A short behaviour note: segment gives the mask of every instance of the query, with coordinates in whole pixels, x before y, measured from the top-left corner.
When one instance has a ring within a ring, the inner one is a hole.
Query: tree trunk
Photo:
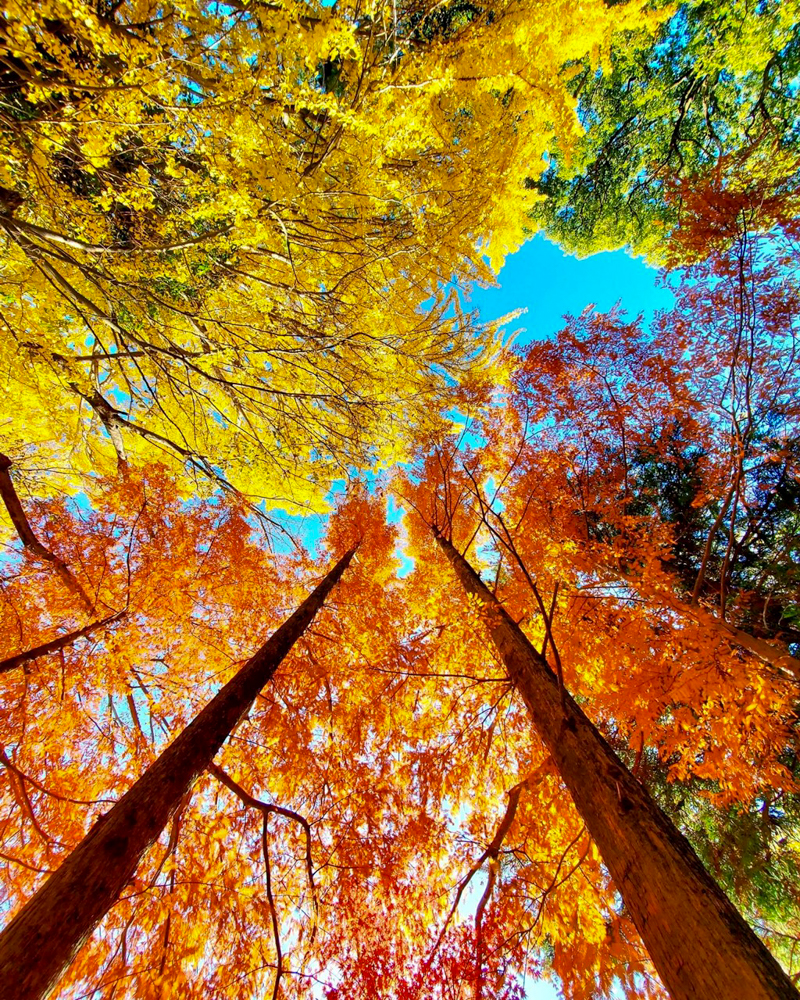
[[[16,1000],[37,1000],[49,994],[78,951],[133,876],[141,858],[158,837],[194,781],[207,768],[230,733],[247,712],[262,688],[314,617],[348,565],[355,549],[346,553],[296,611],[220,691],[108,813],[98,821],[74,851],[0,934],[0,997]]]
[[[437,534],[437,540],[468,594],[476,595],[490,611],[488,627],[510,677],[528,707],[535,728],[548,749],[597,847],[666,987],[673,1000],[779,1000],[798,1000],[798,993],[782,969],[706,871],[689,844],[618,757],[568,694],[564,699],[550,667],[452,544]]]

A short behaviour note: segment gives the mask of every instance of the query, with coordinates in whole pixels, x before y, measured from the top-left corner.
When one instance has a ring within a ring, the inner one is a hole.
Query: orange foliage
[[[798,312],[790,290],[762,296],[753,328],[742,326],[736,257],[698,268],[686,278],[678,308],[647,333],[618,314],[583,314],[552,344],[535,344],[525,353],[505,403],[480,426],[484,448],[452,440],[423,454],[416,469],[393,480],[392,491],[408,512],[405,542],[417,568],[399,581],[396,529],[387,524],[384,493],[355,484],[334,508],[317,559],[299,547],[267,545],[252,511],[230,497],[184,500],[160,467],[98,484],[90,501],[24,501],[33,530],[70,568],[108,625],[6,673],[0,719],[0,852],[5,912],[15,912],[96,821],[287,614],[334,557],[359,541],[357,556],[325,606],[219,755],[217,765],[248,794],[302,815],[312,832],[286,814],[270,817],[268,842],[274,912],[266,895],[259,816],[214,774],[204,774],[126,891],[72,966],[57,995],[77,998],[96,988],[116,997],[260,996],[274,987],[277,959],[272,920],[281,936],[285,996],[430,998],[522,996],[525,977],[556,974],[570,1000],[582,1000],[620,988],[629,996],[662,996],[648,958],[593,843],[487,641],[479,605],[464,600],[429,533],[433,524],[482,566],[507,610],[563,674],[564,683],[644,782],[686,783],[716,807],[746,808],[767,789],[774,800],[797,790],[786,754],[793,749],[796,679],[779,665],[757,658],[715,626],[744,621],[743,595],[730,590],[724,616],[705,591],[693,606],[678,573],[676,527],[654,501],[640,506],[642,456],[670,463],[675,430],[703,453],[698,504],[714,505],[734,481],[744,497],[764,470],[746,463],[744,481],[730,446],[743,413],[783,413],[785,437],[749,433],[761,466],[780,458],[797,412],[787,402],[798,387],[783,344]],[[13,656],[94,621],[56,572],[12,539],[3,561],[1,658]],[[757,288],[770,288],[767,268]]]

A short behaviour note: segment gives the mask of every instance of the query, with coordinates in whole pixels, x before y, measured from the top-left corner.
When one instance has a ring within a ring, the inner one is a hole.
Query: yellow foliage
[[[0,141],[0,169],[5,199],[3,292],[4,377],[22,400],[0,416],[16,445],[18,463],[44,443],[65,467],[67,454],[107,465],[170,458],[190,489],[200,476],[232,485],[255,500],[318,509],[342,467],[389,464],[409,454],[409,428],[430,430],[442,410],[485,396],[495,372],[491,331],[478,331],[441,290],[451,282],[488,281],[526,237],[525,217],[536,196],[525,181],[543,170],[543,155],[556,133],[565,151],[580,131],[565,65],[591,51],[599,59],[616,31],[658,22],[642,0],[626,3],[507,0],[467,17],[441,2],[407,10],[383,1],[370,7],[238,6],[186,0],[162,16],[148,0],[129,0],[106,17],[88,0],[9,1],[5,13],[6,46],[15,66],[7,88],[13,110]],[[58,433],[46,434],[39,415],[28,439],[15,417],[41,410],[61,414]]]

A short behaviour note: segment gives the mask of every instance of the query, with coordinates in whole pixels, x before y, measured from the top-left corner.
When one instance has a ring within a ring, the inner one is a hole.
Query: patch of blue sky
[[[298,543],[315,558],[320,552],[320,547],[326,532],[329,514],[325,512],[297,513],[289,513],[286,509],[273,507],[263,500],[258,506],[271,522],[280,526],[282,530],[270,534],[270,541],[274,552],[287,554],[294,550]],[[331,481],[324,503],[330,508],[347,492],[348,481],[342,478]],[[367,472],[360,475],[359,479],[365,481],[370,488],[374,487],[378,478],[375,474]],[[251,519],[255,529],[260,527]]]
[[[481,321],[489,322],[520,309],[526,310],[509,328],[518,331],[517,343],[523,346],[535,340],[554,337],[565,325],[567,315],[578,315],[591,305],[598,311],[607,311],[618,305],[632,318],[641,314],[647,323],[657,311],[669,309],[673,304],[673,293],[661,280],[660,271],[623,251],[605,252],[581,259],[567,255],[556,245],[539,234],[508,259],[498,278],[497,286],[489,288],[474,287],[468,303],[478,311]],[[413,561],[405,553],[402,532],[402,508],[391,499],[391,523],[401,524],[401,533],[396,554],[401,564],[397,576],[406,577],[413,568]],[[455,426],[463,426],[462,443],[478,450],[484,442],[471,429],[463,414],[453,411],[448,415]]]
[[[288,554],[296,549],[298,544],[313,556],[319,555],[320,544],[325,534],[329,514],[316,512],[306,514],[288,513],[285,509],[268,507],[262,503],[260,507],[272,525],[279,525],[280,531],[269,531],[271,547],[276,554]],[[260,530],[260,526],[251,519],[254,526]]]
[[[407,576],[414,570],[415,560],[407,555],[406,550],[407,535],[403,519],[406,512],[391,493],[387,500],[387,519],[389,523],[398,527],[398,541],[394,553],[400,563],[395,574],[401,579]]]
[[[552,980],[541,978],[527,978],[524,985],[525,990],[524,995],[527,1000],[562,1000],[563,994],[557,987],[556,983]]]
[[[517,340],[521,345],[551,337],[564,327],[566,315],[578,315],[590,305],[599,311],[607,311],[619,304],[631,318],[641,313],[647,322],[659,310],[669,309],[673,303],[673,293],[660,282],[660,272],[622,250],[597,254],[583,259],[568,255],[541,235],[537,235],[508,259],[498,278],[498,286],[490,288],[474,288],[469,303],[477,309],[483,322],[495,320],[518,309],[527,310],[511,327],[520,331]]]

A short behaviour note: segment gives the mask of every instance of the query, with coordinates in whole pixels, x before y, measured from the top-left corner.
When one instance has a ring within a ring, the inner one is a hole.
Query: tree
[[[793,619],[796,602],[796,455],[798,438],[795,371],[798,301],[790,265],[778,241],[747,235],[726,252],[686,270],[678,287],[675,309],[658,317],[649,334],[617,313],[601,317],[588,311],[560,335],[558,344],[533,344],[519,372],[517,406],[534,421],[546,413],[559,419],[549,438],[562,450],[574,509],[581,513],[569,530],[582,554],[653,601],[663,601],[677,613],[690,617],[775,667],[798,675]]]
[[[442,1000],[458,982],[471,991],[476,978],[471,924],[452,923],[433,955],[449,893],[475,859],[474,842],[491,841],[508,786],[541,766],[540,752],[510,713],[506,681],[471,640],[472,626],[457,607],[393,577],[395,539],[381,502],[352,499],[331,523],[328,545],[341,551],[358,531],[366,534],[359,555],[326,607],[325,623],[310,628],[219,757],[220,767],[248,797],[307,819],[314,881],[307,874],[308,845],[301,823],[271,811],[268,835],[271,888],[282,956],[281,990],[292,997],[319,981],[329,990],[355,988],[365,970],[374,968],[382,989]],[[100,816],[153,762],[172,734],[191,721],[209,687],[231,676],[246,653],[247,639],[271,628],[319,561],[286,552],[268,555],[239,511],[220,500],[182,502],[161,470],[137,486],[135,476],[108,483],[91,510],[61,501],[25,501],[31,526],[71,564],[89,572],[80,579],[112,609],[125,604],[130,560],[129,613],[114,626],[5,674],[0,730],[6,751],[0,784],[4,907],[17,912]],[[97,988],[157,997],[167,984],[189,998],[225,988],[240,996],[273,991],[277,974],[272,909],[265,890],[259,810],[207,772],[61,982],[64,998]],[[555,944],[554,966],[574,988],[608,975],[624,954],[631,985],[644,962],[626,916],[614,913],[613,893],[593,847],[571,878],[568,874],[589,848],[579,819],[547,773],[525,793],[505,843],[526,850],[539,879],[552,883],[538,926]],[[61,631],[46,616],[64,607],[63,631],[83,622],[68,593],[52,570],[42,574],[20,546],[18,563],[8,565],[4,587],[9,624],[21,617],[29,632],[7,631],[11,656]],[[490,904],[482,921],[484,980],[507,977],[510,992],[518,988],[524,950],[494,949],[521,925],[496,917]],[[615,929],[606,941],[603,919]]]
[[[3,230],[9,265],[4,277],[2,377],[19,410],[8,415],[15,434],[7,449],[16,463],[39,448],[59,466],[65,442],[73,471],[110,470],[145,461],[173,461],[195,489],[198,476],[271,504],[320,505],[329,480],[354,467],[392,460],[408,442],[406,426],[425,425],[459,400],[454,385],[475,393],[480,358],[490,356],[493,330],[479,330],[442,289],[452,281],[492,280],[482,255],[488,243],[494,266],[524,239],[523,222],[532,197],[522,183],[558,129],[566,143],[578,129],[561,64],[607,44],[614,30],[644,19],[641,2],[611,8],[594,0],[590,19],[558,0],[544,14],[516,0],[480,8],[382,4],[367,15],[357,3],[315,8],[193,2],[165,16],[154,5],[80,3],[68,23],[57,0],[35,7],[13,3],[4,20],[6,120],[2,150]]]
[[[570,1000],[614,994],[662,1000],[664,992],[637,933],[650,886],[621,900],[598,843],[554,765],[583,736],[601,779],[595,803],[584,773],[569,782],[597,828],[654,827],[721,911],[733,913],[647,797],[648,788],[758,932],[794,975],[798,860],[796,701],[793,642],[796,432],[795,323],[796,153],[790,119],[793,6],[763,6],[739,23],[737,7],[683,9],[651,46],[649,33],[666,18],[634,5],[507,2],[301,5],[188,3],[167,11],[144,0],[66,8],[55,0],[28,9],[14,0],[1,18],[0,225],[6,250],[0,355],[4,444],[0,635],[0,905],[12,922],[109,828],[101,812],[164,767],[168,746],[287,613],[328,560],[363,538],[358,557],[202,775],[190,774],[191,794],[172,797],[135,868],[60,982],[62,997],[267,996],[392,996],[407,1000],[524,996],[526,975],[557,973]],[[632,232],[628,210],[682,223],[672,255],[698,261],[681,286],[681,305],[649,334],[617,315],[576,319],[557,345],[532,349],[517,364],[459,300],[464,282],[485,281],[524,237],[541,192],[557,188],[605,128],[602,185],[568,189],[569,205],[551,228],[576,226],[586,246]],[[491,561],[496,599],[542,653],[524,652],[545,695],[544,744],[485,635],[485,606],[458,597],[447,560],[431,558],[428,530],[410,524],[419,567],[404,582],[396,578],[398,530],[387,524],[380,476],[368,492],[357,480],[445,435],[455,411],[481,414],[482,456],[463,448],[448,471],[431,448],[426,477],[406,490],[447,531],[477,532],[471,562]],[[733,932],[783,991],[787,982],[734,915]],[[297,522],[272,510],[281,505],[291,513],[334,508],[324,532]],[[644,928],[667,981],[681,977],[680,963]],[[641,112],[629,131],[608,123],[632,102]],[[678,942],[695,963],[700,939]],[[648,159],[668,145],[665,167]]]
[[[328,545],[341,551],[359,530],[366,533],[358,561],[341,581],[319,627],[312,625],[223,752],[221,779],[207,773],[63,980],[64,997],[99,988],[157,997],[166,985],[188,997],[226,989],[242,995],[273,990],[276,978],[291,997],[318,981],[330,990],[369,989],[439,1000],[454,986],[518,989],[522,972],[553,963],[571,997],[587,997],[621,980],[630,996],[660,996],[651,971],[626,911],[620,912],[607,871],[519,705],[511,703],[508,681],[477,640],[482,623],[427,564],[405,581],[393,581],[395,535],[386,525],[381,501],[352,497],[330,525]],[[220,502],[180,501],[163,475],[154,474],[139,489],[130,481],[109,483],[104,506],[93,511],[43,500],[27,504],[30,524],[72,566],[81,550],[91,553],[105,598],[127,590],[126,554],[131,553],[131,610],[108,637],[75,645],[4,676],[2,813],[4,905],[17,909],[87,830],[106,796],[114,801],[157,756],[165,738],[190,720],[209,687],[235,671],[248,639],[282,616],[288,594],[315,569],[306,556],[264,553],[241,514]],[[470,918],[446,920],[457,888],[502,831],[502,843],[482,864],[497,873],[475,933]],[[10,567],[7,595],[19,609],[37,606],[36,593],[49,584],[53,609],[73,598],[53,571],[30,576]],[[267,808],[272,902],[265,893],[261,817]],[[561,636],[562,597],[554,630],[571,685],[574,658]],[[519,785],[519,799],[509,826],[506,793]],[[532,936],[543,950],[526,964],[525,953]],[[91,570],[84,583],[89,594],[98,591]],[[686,733],[687,752],[696,753],[697,738]],[[627,752],[624,735],[613,744]]]
[[[530,184],[546,198],[533,209],[532,218],[565,248],[580,255],[629,245],[659,263],[669,254],[691,255],[684,246],[668,248],[667,239],[697,205],[696,190],[712,185],[755,206],[781,196],[793,204],[798,168],[797,134],[793,124],[791,83],[799,59],[796,32],[799,11],[794,3],[766,3],[755,9],[737,0],[720,4],[681,3],[653,38],[632,31],[613,45],[609,59],[599,71],[587,63],[576,63],[572,86],[586,131],[575,154],[557,146],[546,174]]]
[[[430,907],[448,873],[439,867],[459,833],[434,805],[448,788],[478,793],[484,780],[467,759],[424,766],[434,735],[442,754],[449,737],[417,709],[427,681],[413,661],[423,643],[408,636],[414,620],[396,588],[385,588],[393,573],[395,537],[385,522],[383,506],[354,498],[328,528],[328,550],[341,551],[363,533],[362,554],[326,605],[325,622],[309,629],[226,745],[217,770],[200,777],[154,848],[143,858],[129,886],[78,955],[60,986],[64,997],[99,988],[159,997],[166,983],[189,998],[223,988],[242,996],[280,990],[300,994],[316,980],[332,985],[369,908],[397,907],[414,934],[402,947],[427,938]],[[252,640],[279,623],[321,561],[285,545],[271,555],[255,522],[223,498],[182,501],[163,470],[152,470],[141,484],[134,474],[107,482],[90,509],[70,502],[27,501],[29,522],[76,569],[88,591],[113,608],[129,597],[128,612],[120,623],[4,674],[0,797],[3,906],[17,912],[106,810],[157,758],[174,732],[189,724],[213,688],[236,672]],[[27,631],[7,630],[11,656],[60,631],[48,617],[64,609],[63,631],[80,622],[69,594],[53,572],[42,574],[19,545],[19,556],[4,567],[4,614]],[[264,857],[259,810],[268,809],[268,860]],[[425,982],[442,982],[436,967]],[[264,890],[268,866],[272,897]]]
[[[465,540],[483,523],[479,557],[489,554],[497,598],[547,654],[555,672],[642,780],[645,766],[649,783],[721,878],[744,912],[772,944],[794,941],[796,900],[785,877],[798,863],[791,836],[778,831],[793,828],[796,743],[796,679],[791,646],[744,631],[753,594],[725,589],[726,611],[719,613],[719,585],[693,605],[690,594],[700,571],[703,551],[741,460],[745,471],[737,480],[742,499],[735,525],[725,519],[712,547],[721,567],[740,537],[763,537],[767,543],[736,559],[736,573],[760,575],[768,564],[781,580],[791,577],[795,509],[783,510],[778,498],[793,480],[795,296],[790,275],[783,270],[782,245],[752,240],[686,273],[675,310],[658,317],[650,336],[621,316],[586,314],[563,331],[555,344],[535,343],[525,350],[506,408],[499,408],[479,426],[482,447],[474,453],[453,444],[420,474],[424,483],[452,481],[430,508],[409,494],[430,520],[446,526],[452,510],[473,522],[460,529]],[[771,871],[751,892],[726,862],[726,843],[745,838]],[[780,555],[769,547],[773,538],[784,539]],[[515,891],[516,877],[509,874],[508,895]]]
[[[417,510],[427,518],[439,545],[466,591],[485,608],[487,628],[508,672],[509,678],[524,700],[533,721],[604,860],[665,985],[673,998],[718,997],[720,989],[742,992],[749,996],[796,996],[791,981],[707,873],[689,845],[613,751],[565,689],[560,665],[554,671],[451,542],[459,505],[458,484],[450,479],[447,465],[439,461],[445,479],[426,485],[415,498]],[[458,525],[459,535],[468,547],[475,538],[471,526]]]
[[[353,557],[353,548],[341,558],[302,605],[228,683],[111,810],[99,820],[79,846],[0,935],[0,973],[8,990],[22,998],[47,996],[80,947],[132,877],[144,852],[153,844],[231,732],[248,711],[259,692],[318,611]]]

